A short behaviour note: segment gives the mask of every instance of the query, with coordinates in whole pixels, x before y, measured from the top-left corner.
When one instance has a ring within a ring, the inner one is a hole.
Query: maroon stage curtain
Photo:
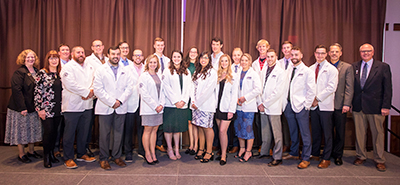
[[[280,44],[287,39],[303,49],[304,61],[308,66],[315,62],[313,53],[315,45],[322,44],[329,46],[337,41],[343,46],[343,53],[342,60],[352,63],[360,59],[358,51],[359,46],[367,42],[375,46],[375,58],[380,60],[382,56],[383,30],[385,18],[386,0],[325,0],[321,1],[311,0],[222,0],[215,1],[202,0],[189,0],[186,5],[186,19],[184,31],[184,51],[195,44],[201,50],[211,50],[210,42],[213,37],[219,37],[224,41],[223,52],[230,54],[234,47],[241,47],[243,51],[251,54],[254,60],[259,54],[255,47],[258,40],[265,39],[269,41],[272,49],[280,51]],[[280,57],[284,56],[279,52]]]
[[[3,143],[6,108],[11,94],[10,85],[10,80],[13,73],[18,67],[15,62],[18,55],[22,50],[30,48],[36,52],[42,61],[48,51],[52,49],[56,49],[60,43],[65,43],[72,47],[78,45],[84,46],[86,55],[90,55],[92,52],[90,48],[92,41],[96,39],[102,40],[105,47],[105,54],[108,47],[115,45],[124,40],[128,42],[131,50],[138,48],[143,50],[145,56],[154,53],[153,43],[154,37],[160,37],[164,38],[166,44],[165,55],[169,56],[173,49],[180,49],[181,45],[181,0],[123,0],[59,0],[55,1],[43,0],[0,0],[0,41],[1,45],[0,54],[1,61],[0,84],[0,143]]]

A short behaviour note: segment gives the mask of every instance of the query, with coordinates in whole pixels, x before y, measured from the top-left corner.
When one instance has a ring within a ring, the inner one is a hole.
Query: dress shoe
[[[42,158],[44,157],[42,156],[35,152],[37,151],[34,151],[33,153],[34,154],[32,154],[28,152],[27,153],[26,155],[29,157],[32,157],[37,159]]]
[[[385,172],[386,171],[386,167],[384,163],[377,163],[376,165],[376,169],[381,172]]]
[[[366,161],[359,158],[358,158],[352,163],[357,166],[361,165]]]
[[[236,147],[232,147],[232,149],[227,152],[229,153],[237,153],[239,149],[239,147],[235,146]]]
[[[104,161],[100,161],[100,165],[102,169],[107,170],[111,170],[111,167],[108,161],[106,160]]]
[[[92,162],[96,161],[96,158],[92,157],[89,157],[89,156],[85,154],[86,155],[84,155],[80,158],[75,159],[78,161]]]
[[[308,161],[304,161],[304,160],[296,167],[299,169],[303,169],[307,168],[310,164],[310,162]]]
[[[162,144],[161,146],[156,145],[156,149],[160,151],[166,153],[164,152],[168,152],[167,151]]]
[[[310,156],[310,160],[316,161],[320,161],[320,157],[316,156]]]
[[[317,167],[321,169],[328,168],[328,166],[329,166],[331,161],[329,160],[322,160]]]
[[[294,159],[292,160],[297,160],[300,158],[297,156],[293,156],[289,154],[290,155],[284,156],[281,158],[284,160],[289,160]]]
[[[24,163],[28,163],[32,162],[31,159],[28,158],[27,155],[24,155],[21,157],[18,156],[18,160]]]
[[[282,165],[282,160],[274,160],[270,162],[269,161],[268,166],[270,166],[271,167],[280,165],[281,163]]]
[[[60,161],[55,157],[57,156],[55,156],[53,151],[50,151],[49,156],[51,163],[59,163]]]
[[[86,148],[86,152],[87,150],[86,154],[90,157],[94,157],[94,153],[89,149],[91,148]]]
[[[124,161],[119,158],[118,158],[114,160],[114,163],[121,167],[125,167],[126,165]]]
[[[269,159],[271,156],[272,155],[261,155],[257,158],[260,159],[265,158]]]
[[[68,160],[64,162],[64,166],[65,164],[66,168],[71,169],[79,168],[78,167],[76,163],[75,163],[73,159],[68,159]]]
[[[342,166],[343,162],[341,158],[336,158],[334,162],[336,166],[337,165],[340,166],[341,164]]]

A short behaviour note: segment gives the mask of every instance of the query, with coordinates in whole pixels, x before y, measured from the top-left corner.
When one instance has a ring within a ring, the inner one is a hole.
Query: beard
[[[114,64],[118,64],[119,60],[120,60],[119,57],[115,57],[111,59],[111,62]]]
[[[73,59],[80,64],[82,64],[84,62],[85,58],[84,56],[76,57],[74,54]]]
[[[300,60],[296,58],[292,58],[291,61],[293,64],[294,65],[298,64],[301,60]]]

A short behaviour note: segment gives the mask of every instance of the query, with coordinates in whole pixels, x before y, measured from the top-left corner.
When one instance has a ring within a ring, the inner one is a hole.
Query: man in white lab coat
[[[318,166],[319,169],[326,168],[330,165],[330,160],[332,149],[332,143],[333,145],[332,136],[333,132],[332,117],[334,109],[334,100],[335,92],[337,87],[338,79],[338,70],[326,60],[327,52],[327,48],[323,45],[317,45],[314,52],[316,63],[311,66],[310,65],[310,69],[315,72],[316,91],[316,95],[313,102],[311,112],[312,143],[312,159],[319,161],[320,155],[320,150],[322,135],[324,135],[324,149],[323,153],[321,157],[322,159]]]
[[[94,94],[92,86],[94,67],[85,62],[85,57],[84,48],[80,46],[77,46],[72,49],[72,60],[64,65],[60,73],[63,87],[62,96],[62,110],[65,120],[65,126],[63,140],[65,166],[70,169],[78,167],[74,161],[74,150],[75,132],[77,132],[77,161],[95,162],[96,158],[86,155],[86,145],[93,112],[93,98]]]
[[[291,53],[292,53],[291,60],[293,67],[290,77],[286,86],[287,88],[286,94],[287,100],[286,107],[284,111],[286,117],[288,121],[291,139],[292,142],[289,155],[282,158],[285,159],[299,159],[299,138],[298,131],[300,128],[300,133],[302,137],[303,144],[302,155],[302,160],[297,167],[301,169],[307,168],[310,164],[311,144],[311,138],[309,126],[309,112],[314,99],[316,94],[315,80],[315,76],[314,72],[309,69],[302,61],[303,55],[299,47],[293,47]]]
[[[99,116],[99,138],[100,154],[99,156],[101,169],[110,170],[111,168],[108,162],[109,156],[118,166],[122,167],[127,166],[121,158],[122,152],[122,139],[124,128],[125,117],[127,112],[127,101],[133,90],[134,86],[132,78],[128,68],[124,67],[122,63],[120,63],[120,50],[117,46],[108,48],[108,56],[110,60],[96,70],[93,84],[94,92],[98,99],[95,109],[95,114]],[[111,157],[109,152],[110,144],[110,135],[110,134],[113,129],[111,151]]]
[[[272,143],[272,138],[274,138],[275,144],[273,151],[273,160],[267,166],[276,166],[282,163],[282,132],[281,125],[282,103],[283,98],[285,89],[285,85],[287,80],[286,73],[282,68],[277,65],[277,56],[275,50],[269,49],[267,52],[267,58],[268,67],[264,68],[261,73],[262,93],[257,99],[257,103],[260,114],[261,119],[262,143],[260,153],[260,157],[269,155],[269,151]]]

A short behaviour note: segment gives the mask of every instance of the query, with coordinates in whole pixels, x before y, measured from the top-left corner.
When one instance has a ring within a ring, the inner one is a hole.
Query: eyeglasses
[[[373,51],[371,50],[363,50],[359,52],[363,53],[369,53]]]

